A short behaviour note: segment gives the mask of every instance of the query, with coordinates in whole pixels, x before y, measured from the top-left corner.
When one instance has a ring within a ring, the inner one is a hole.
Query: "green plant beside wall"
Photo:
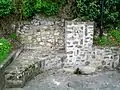
[[[109,32],[109,34],[113,40],[117,42],[119,45],[120,43],[120,30],[113,30]]]
[[[109,30],[109,33],[108,31],[107,35],[102,36],[101,38],[98,36],[94,37],[94,44],[104,46],[119,46],[120,44],[120,30]]]
[[[10,51],[11,47],[11,45],[7,39],[1,38],[0,41],[0,63],[2,63],[3,62],[5,58],[7,58],[8,55]]]
[[[61,0],[56,1],[58,0],[53,1],[55,0],[36,0],[36,4],[35,4],[34,8],[37,13],[41,13],[48,16],[53,15],[57,15],[60,7],[64,4],[65,1],[63,0],[59,1]]]
[[[11,33],[9,36],[9,38],[16,40],[17,38],[17,37],[16,33]]]
[[[22,16],[22,19],[31,17],[35,15],[37,13],[43,14],[49,16],[53,15],[57,15],[60,7],[64,4],[65,1],[63,0],[59,1],[61,0],[55,1],[57,0],[53,1],[55,0],[21,0],[14,2],[15,9],[19,9],[14,11],[17,13],[19,13],[20,17]],[[17,11],[19,12],[16,12]]]
[[[111,45],[112,45],[112,42],[110,38],[106,36],[102,36],[101,38],[99,37],[94,38],[94,41],[96,45],[104,46]]]
[[[58,12],[58,5],[56,3],[52,2],[48,1],[50,2],[44,1],[43,0],[42,5],[41,12],[45,14],[46,15],[56,15]]]

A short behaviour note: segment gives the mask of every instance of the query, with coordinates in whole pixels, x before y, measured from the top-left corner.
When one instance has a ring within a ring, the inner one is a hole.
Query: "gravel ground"
[[[7,88],[4,90],[120,90],[120,73],[119,73],[116,71],[110,71],[98,72],[92,75],[77,75],[66,72],[65,72],[61,69],[57,70],[53,70],[47,71],[46,72],[41,74],[37,76],[25,85],[25,87],[21,88]]]

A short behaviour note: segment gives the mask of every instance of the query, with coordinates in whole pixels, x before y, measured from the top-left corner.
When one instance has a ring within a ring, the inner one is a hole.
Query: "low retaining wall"
[[[93,45],[93,40],[94,26],[94,22],[81,22],[76,20],[70,21],[65,21],[60,19],[52,18],[48,18],[37,16],[33,18],[33,20],[26,22],[21,23],[17,29],[17,33],[20,38],[22,43],[24,44],[25,48],[30,49],[35,49],[42,50],[44,47],[46,51],[54,51],[58,50],[65,49],[66,53],[66,59],[64,62],[64,67],[70,67],[89,66],[93,66],[96,68],[105,68],[114,69],[119,63],[119,48],[115,47],[97,47]],[[55,62],[57,61],[55,60],[48,60],[48,63]],[[45,64],[48,65],[49,68],[49,64]]]
[[[5,84],[6,84],[5,79],[5,69],[15,58],[16,56],[17,58],[16,52],[17,54],[17,51],[14,51],[4,60],[5,61],[0,64],[0,90],[4,90]]]
[[[119,64],[119,59],[120,49],[117,47],[96,47],[98,46],[90,48],[85,48],[81,49],[81,52],[80,50],[79,55],[75,56],[74,55],[76,54],[67,54],[67,58],[65,62],[65,67],[72,67],[76,68],[82,66],[90,66],[95,67],[97,70],[102,69],[106,69],[104,68],[112,70],[116,68]],[[74,58],[73,62],[70,57],[73,56]]]
[[[43,51],[26,49],[24,50],[23,50],[21,54],[11,63],[12,64],[8,66],[5,71],[6,74],[5,75],[6,87],[23,87],[26,83],[26,82],[30,80],[37,75],[47,70],[49,70],[55,68],[62,68],[63,64],[63,61],[64,53],[56,54],[58,53],[50,53],[45,51],[45,52]]]
[[[115,69],[116,69],[119,64],[120,55],[119,57],[120,53],[120,51],[119,47],[93,47],[93,49],[92,56],[96,56],[91,58],[94,60],[92,60],[91,65],[97,67],[98,69],[103,68],[104,69],[105,68],[112,69],[110,70]]]

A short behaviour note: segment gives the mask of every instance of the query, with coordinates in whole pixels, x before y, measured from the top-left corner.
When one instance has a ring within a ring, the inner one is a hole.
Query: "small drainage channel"
[[[21,48],[17,50],[16,50],[9,54],[9,55],[0,65],[0,90],[4,90],[5,84],[5,69],[11,62],[17,58],[23,49]]]

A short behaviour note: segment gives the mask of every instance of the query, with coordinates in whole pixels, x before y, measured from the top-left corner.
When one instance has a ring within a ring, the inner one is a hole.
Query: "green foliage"
[[[120,19],[120,10],[119,6],[120,4],[120,0],[106,0],[105,5],[105,10],[104,14],[105,12],[104,19],[104,23],[107,29],[108,28],[114,28],[114,30],[117,26],[118,28],[118,24],[120,21],[119,17]]]
[[[28,17],[30,17],[34,15],[34,10],[35,0],[23,0],[23,16]]]
[[[0,38],[0,63],[4,61],[3,60],[7,57],[9,52],[11,48],[11,45],[7,39],[2,38],[1,40]]]
[[[17,37],[16,33],[12,33],[8,36],[13,39],[17,39]]]
[[[100,14],[100,6],[96,4],[98,4],[98,0],[77,0],[77,9],[78,17],[79,17],[83,20],[92,20],[92,21],[96,19],[97,19]]]
[[[102,36],[101,38],[99,37],[94,37],[94,43],[98,45],[100,45],[107,46],[105,45],[112,46],[116,46],[120,45],[120,31],[118,30],[112,30],[108,32],[107,36]]]
[[[36,12],[40,12],[45,14],[48,15],[55,15],[57,12],[57,4],[51,1],[43,0],[36,0],[36,3],[34,7]]]
[[[63,3],[64,5],[65,0],[0,0],[0,16],[5,16],[11,14],[9,13],[13,13],[21,16],[18,16],[23,18],[24,17],[26,18],[27,16],[27,18],[32,16],[37,13],[41,13],[47,15],[55,15],[57,14],[59,9],[62,5]]]
[[[56,15],[57,14],[59,9],[63,3],[65,1],[63,0],[60,1],[60,0],[57,2],[53,0],[22,0],[21,2],[21,0],[18,2],[16,2],[21,4],[19,8],[16,9],[21,9],[17,11],[20,11],[18,12],[22,14],[19,14],[23,16],[21,17],[30,17],[37,13],[39,13],[47,15]]]
[[[42,7],[42,0],[36,0],[36,4],[35,4],[34,8],[36,12],[40,12],[40,11]]]
[[[13,8],[12,4],[12,0],[0,0],[0,16],[4,16],[8,15],[12,12]]]
[[[41,12],[47,15],[56,15],[58,12],[58,7],[57,3],[56,3],[49,1],[42,1],[41,6],[42,6],[40,10],[41,10]]]
[[[77,12],[77,16],[81,18],[83,20],[89,20],[97,22],[98,26],[100,26],[99,23],[100,25],[99,21],[100,23],[100,3],[99,1],[101,0],[77,0],[77,6],[76,10]],[[113,28],[119,27],[118,26],[119,21],[120,23],[120,9],[119,4],[120,6],[120,0],[103,0],[105,1],[104,10],[104,24],[105,28],[110,28],[108,29]]]
[[[117,43],[120,43],[120,31],[118,30],[113,30],[109,32],[109,35],[114,38]]]
[[[94,38],[94,40],[95,44],[103,46],[110,45],[112,45],[112,41],[109,37],[105,36],[100,37],[102,38],[98,37]]]

